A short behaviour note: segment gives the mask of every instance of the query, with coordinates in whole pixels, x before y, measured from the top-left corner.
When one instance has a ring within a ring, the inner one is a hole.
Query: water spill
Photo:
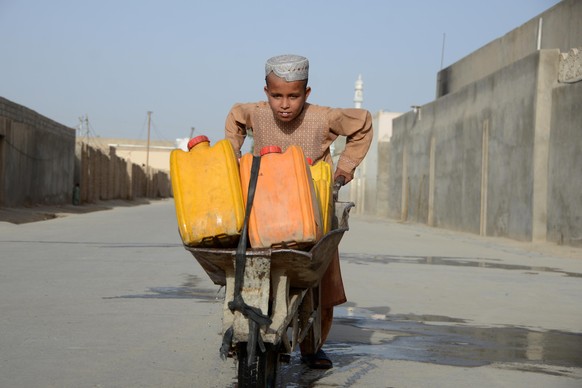
[[[378,367],[369,359],[404,360],[463,367],[475,367],[493,364],[503,368],[561,376],[571,376],[573,368],[582,367],[582,335],[555,331],[539,332],[513,327],[497,327],[493,328],[466,326],[462,319],[431,315],[390,315],[388,307],[363,309],[349,306],[336,309],[334,325],[324,348],[334,362],[334,370],[352,369],[358,372],[350,378],[358,380],[358,374],[366,374],[369,370]],[[325,375],[325,371],[311,370],[301,363],[299,354],[295,351],[289,364],[283,364],[278,377],[278,386],[293,387],[312,387]]]
[[[479,366],[497,363],[514,363],[539,364],[569,367],[582,367],[582,334],[556,331],[535,331],[517,327],[479,327],[466,325],[460,320],[436,316],[392,315],[382,315],[370,310],[349,307],[338,308],[333,328],[328,341],[331,353],[346,361],[362,355],[398,360],[409,360],[456,366]]]
[[[500,368],[560,376],[573,377],[573,369],[582,368],[582,334],[557,331],[537,331],[522,327],[480,327],[460,318],[435,315],[391,314],[388,306],[362,308],[352,304],[345,304],[335,309],[333,327],[324,348],[334,361],[334,370],[351,369],[364,374],[371,368],[378,367],[372,360],[401,360],[462,367],[476,367],[490,365]],[[505,264],[493,259],[474,259],[443,257],[402,257],[383,255],[344,254],[341,258],[357,264],[380,263],[397,263],[475,267],[522,271],[528,274],[537,274],[543,272],[557,273],[565,276],[580,278],[582,274],[568,272],[555,268]],[[117,298],[194,299],[209,302],[222,303],[224,299],[224,290],[200,288],[201,278],[187,274],[185,280],[180,286],[162,286],[149,288],[144,294],[118,296]],[[278,386],[295,387],[313,387],[327,372],[311,370],[301,363],[299,352],[293,352],[290,363],[282,365],[278,379]],[[358,380],[357,374],[350,377]]]
[[[119,299],[117,298],[130,299],[138,298],[143,299],[195,299],[208,302],[222,302],[224,298],[224,289],[222,288],[208,289],[199,287],[200,279],[198,276],[191,275],[187,275],[184,283],[180,286],[168,286],[152,287],[147,290],[147,293],[131,295],[125,295],[113,297],[106,297],[103,299]]]
[[[516,265],[500,263],[500,260],[479,258],[472,259],[448,257],[428,257],[406,256],[377,255],[361,254],[346,254],[342,253],[341,258],[355,264],[380,263],[378,264],[401,263],[412,264],[454,266],[473,267],[492,269],[527,271],[527,273],[534,275],[540,272],[546,272],[563,274],[569,277],[578,277],[582,278],[582,273],[567,272],[557,268],[534,266]]]
[[[540,332],[516,327],[481,327],[469,326],[461,319],[435,315],[389,314],[389,308],[385,307],[363,309],[350,305],[336,309],[332,330],[324,348],[334,363],[334,370],[352,370],[364,375],[371,368],[376,368],[377,364],[369,361],[374,359],[393,360],[403,360],[462,367],[476,367],[495,364],[499,368],[561,376],[574,377],[572,368],[582,368],[582,334],[553,331]],[[289,387],[312,387],[324,376],[325,371],[311,370],[301,363],[299,354],[295,351],[289,364],[282,365],[278,379],[279,386]]]

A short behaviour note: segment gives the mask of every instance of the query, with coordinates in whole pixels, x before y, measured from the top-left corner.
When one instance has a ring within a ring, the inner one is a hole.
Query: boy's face
[[[296,118],[302,111],[304,105],[311,91],[310,87],[306,86],[306,80],[288,82],[284,79],[277,76],[272,72],[267,76],[266,85],[264,89],[270,106],[276,119],[285,122],[289,122]]]

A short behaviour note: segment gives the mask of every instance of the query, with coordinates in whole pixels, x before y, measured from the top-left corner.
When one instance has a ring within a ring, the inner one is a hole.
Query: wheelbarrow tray
[[[246,255],[251,261],[253,257],[270,258],[271,271],[281,271],[286,274],[289,279],[291,287],[308,288],[316,286],[320,281],[333,257],[334,252],[338,247],[344,233],[349,229],[348,224],[349,210],[355,205],[351,202],[336,202],[335,207],[335,214],[332,220],[332,230],[326,234],[308,251],[283,248],[278,249],[268,248],[250,248],[246,250]],[[236,249],[209,248],[185,246],[193,255],[214,283],[222,286],[226,285],[226,272],[231,271],[235,264]]]

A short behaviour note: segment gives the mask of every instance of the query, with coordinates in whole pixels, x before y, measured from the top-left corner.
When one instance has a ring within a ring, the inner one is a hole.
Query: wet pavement
[[[199,276],[193,275],[186,275],[184,283],[179,286],[158,286],[149,288],[143,293],[122,295],[111,297],[106,297],[103,299],[195,299],[204,302],[216,302],[222,304],[224,300],[224,288],[215,287],[217,289],[201,288],[200,285],[203,281]]]
[[[523,363],[529,366],[544,365],[571,367],[582,367],[582,334],[552,331],[544,332],[533,331],[525,328],[505,327],[477,327],[464,324],[448,317],[397,315],[374,313],[373,309],[369,310],[349,307],[338,309],[334,323],[335,332],[328,343],[331,353],[337,355],[339,363],[344,359],[363,356],[376,357],[395,360],[408,360],[446,365],[471,367],[502,363]]]
[[[324,348],[334,362],[334,368],[326,371],[308,370],[296,351],[278,376],[280,387],[449,387],[453,386],[490,387],[582,387],[582,250],[558,247],[568,255],[555,254],[552,245],[534,253],[533,246],[381,220],[370,220],[354,217],[340,247],[343,275],[349,302],[336,308],[334,325]],[[199,386],[224,388],[236,386],[236,370],[234,360],[220,361],[221,321],[224,290],[212,284],[208,276],[179,242],[172,201],[134,207],[125,206],[98,212],[60,216],[52,220],[18,224],[0,222],[0,311],[0,386],[69,387],[186,387]]]
[[[402,360],[460,367],[475,367],[504,364],[512,370],[575,378],[572,368],[582,368],[582,334],[554,330],[540,331],[525,327],[501,326],[492,327],[474,326],[466,319],[436,315],[390,314],[390,306],[370,307],[361,307],[349,302],[335,309],[333,327],[325,347],[326,352],[333,359],[335,368],[340,369],[365,360]],[[378,264],[403,263],[415,265],[459,266],[514,271],[520,271],[524,274],[534,275],[540,272],[557,273],[567,277],[582,278],[581,274],[563,271],[556,268],[504,264],[495,260],[479,259],[475,260],[446,257],[404,257],[356,254],[342,255],[342,260],[356,264],[371,263]],[[175,287],[163,286],[150,288],[143,293],[123,295],[112,298],[195,299],[199,301],[223,304],[224,288],[201,288],[202,279],[194,275],[187,275],[182,285]],[[288,387],[314,387],[326,372],[309,370],[300,360],[299,354],[295,352],[288,364],[283,364],[278,379],[278,385]],[[365,367],[360,373],[366,373]]]
[[[556,273],[572,277],[582,278],[582,273],[572,272],[568,272],[561,269],[542,266],[531,266],[510,264],[504,263],[499,259],[472,258],[442,257],[435,257],[431,256],[425,257],[403,256],[377,255],[363,254],[342,254],[342,259],[355,263],[380,263],[384,264],[397,263],[442,266],[469,267],[491,269],[498,269],[516,271],[521,271],[527,274],[535,275],[541,272]]]

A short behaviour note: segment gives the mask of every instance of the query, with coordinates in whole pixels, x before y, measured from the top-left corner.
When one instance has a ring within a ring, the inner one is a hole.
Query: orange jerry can
[[[317,163],[313,164],[310,158],[306,158],[309,164],[320,211],[321,211],[321,215],[323,232],[325,234],[329,232],[331,228],[331,219],[333,212],[333,178],[331,165],[323,160],[318,161]]]
[[[183,243],[189,246],[222,247],[234,247],[239,239],[244,220],[244,211],[238,161],[231,143],[226,139],[218,141],[215,145],[211,146],[209,140],[206,136],[199,136],[190,140],[188,144],[189,151],[173,150],[170,156],[170,173],[179,230]]]
[[[310,247],[322,237],[322,223],[309,166],[301,148],[297,146],[291,146],[283,153],[280,147],[272,146],[263,148],[260,153],[261,161],[254,200],[249,219],[248,229],[251,248],[280,248],[285,247],[299,249]],[[246,205],[253,155],[249,154],[244,154],[240,162],[240,168],[243,196]]]

